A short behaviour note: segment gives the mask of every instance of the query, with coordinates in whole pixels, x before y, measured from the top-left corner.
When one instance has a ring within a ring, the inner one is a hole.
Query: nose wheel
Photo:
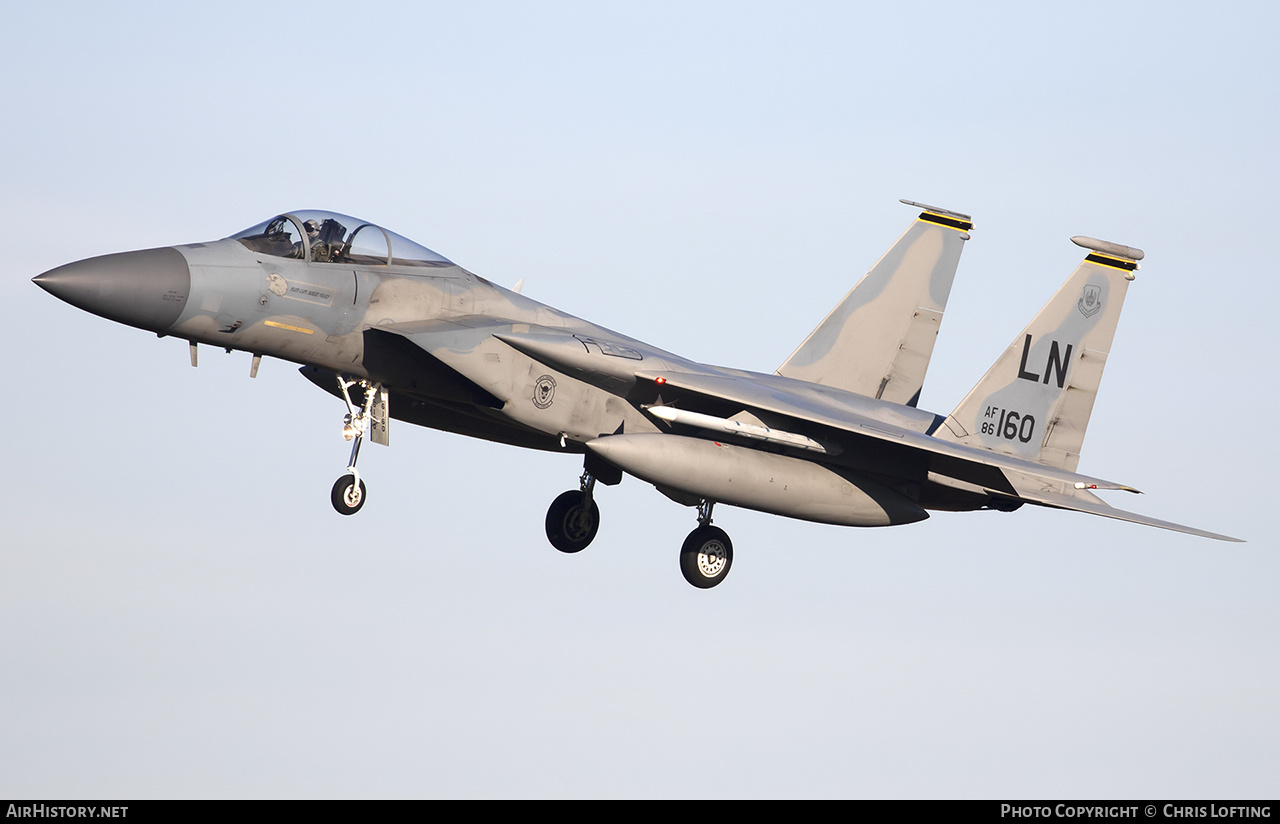
[[[363,505],[366,497],[366,487],[363,481],[354,473],[339,478],[332,487],[331,496],[331,501],[336,511],[344,515],[352,515],[359,511]]]
[[[342,515],[353,515],[361,509],[367,497],[367,489],[356,468],[360,447],[366,434],[372,431],[375,442],[386,443],[387,402],[386,393],[380,384],[371,385],[365,381],[352,381],[339,376],[338,380],[348,411],[344,418],[343,438],[352,441],[352,449],[346,475],[339,478],[334,484],[331,491],[331,502],[335,510]],[[358,384],[366,393],[363,407],[355,405],[348,390]]]

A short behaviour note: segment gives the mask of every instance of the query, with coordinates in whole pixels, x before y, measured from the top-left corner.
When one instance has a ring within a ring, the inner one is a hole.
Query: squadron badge
[[[1079,310],[1084,317],[1089,318],[1096,314],[1101,308],[1101,286],[1091,284],[1085,286],[1082,295],[1077,304]]]
[[[543,375],[535,382],[533,397],[533,402],[535,406],[541,409],[546,409],[552,405],[554,397],[556,382],[552,376],[548,375]]]

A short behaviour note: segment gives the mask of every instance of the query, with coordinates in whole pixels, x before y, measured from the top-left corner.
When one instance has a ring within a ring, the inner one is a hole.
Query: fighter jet
[[[284,213],[222,240],[106,255],[61,266],[33,278],[37,285],[74,306],[118,322],[188,342],[193,367],[199,343],[252,354],[251,377],[264,355],[295,362],[304,376],[345,403],[344,435],[352,444],[347,470],[332,487],[331,504],[342,515],[354,515],[367,500],[367,485],[355,466],[364,439],[387,445],[390,419],[518,446],[584,456],[579,485],[553,500],[544,522],[553,547],[570,554],[590,545],[601,521],[595,490],[632,474],[697,513],[697,526],[680,547],[680,569],[691,585],[706,589],[723,582],[733,563],[733,542],[711,519],[717,503],[822,523],[864,527],[906,524],[926,519],[930,511],[1015,510],[1026,504],[1083,512],[1226,541],[1237,539],[1112,508],[1095,491],[1136,489],[1076,472],[1083,440],[1128,287],[1144,255],[1140,249],[1084,237],[1071,238],[1088,253],[1062,286],[949,416],[916,407],[971,220],[966,214],[903,200],[921,210],[901,237],[774,372],[762,373],[700,364],[552,308],[488,280],[383,227],[342,214],[313,210]]]

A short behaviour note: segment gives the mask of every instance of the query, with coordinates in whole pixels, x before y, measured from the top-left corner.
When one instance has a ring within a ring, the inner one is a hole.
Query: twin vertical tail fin
[[[1073,237],[1072,241],[1090,252],[1073,273],[934,434],[939,438],[982,448],[1074,472],[1128,287],[1143,256],[1142,250],[1085,237]]]
[[[907,405],[916,406],[961,254],[972,223],[970,216],[904,200],[906,204],[924,209],[914,223],[775,372],[780,375]]]

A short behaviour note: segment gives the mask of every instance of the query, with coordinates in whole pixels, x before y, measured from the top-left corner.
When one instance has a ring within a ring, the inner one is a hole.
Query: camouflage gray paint
[[[715,501],[798,518],[861,526],[911,523],[931,510],[1014,509],[1026,503],[1081,511],[1223,540],[1235,539],[1110,508],[1090,490],[1132,488],[1074,472],[1127,287],[1141,251],[1077,237],[1090,255],[948,418],[914,408],[970,223],[968,216],[927,206],[910,228],[773,375],[700,364],[564,313],[480,278],[430,250],[371,224],[325,211],[284,214],[226,240],[93,258],[46,272],[35,283],[67,302],[110,319],[191,342],[200,343],[252,353],[275,357],[301,364],[303,375],[348,404],[345,433],[354,440],[348,473],[334,486],[334,508],[351,515],[363,504],[365,487],[354,466],[363,437],[387,444],[387,417],[529,448],[583,453],[586,466],[579,488],[557,497],[547,516],[547,536],[561,551],[576,552],[592,541],[598,522],[594,483],[617,484],[624,471],[649,481],[674,500],[699,508],[699,525],[682,547],[681,569],[694,586],[714,587],[728,571],[733,550],[727,535],[710,524]]]
[[[972,226],[970,216],[926,206],[924,213],[777,370],[778,375],[846,390],[874,398],[916,406],[963,247]]]
[[[989,371],[949,417],[937,436],[1073,471],[1077,468],[1082,443],[1120,316],[1128,285],[1133,280],[1137,262],[1095,254],[1084,260],[1044,308],[1015,339]]]

